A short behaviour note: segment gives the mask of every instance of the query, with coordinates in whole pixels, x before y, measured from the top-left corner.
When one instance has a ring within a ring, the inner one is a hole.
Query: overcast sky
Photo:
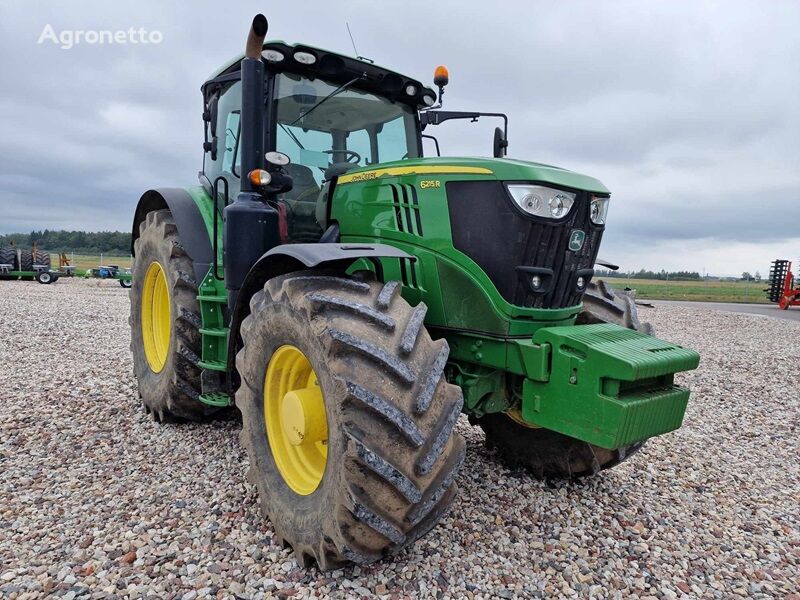
[[[429,83],[436,64],[445,63],[452,74],[444,108],[508,112],[510,156],[552,164],[596,176],[612,190],[612,202],[601,256],[629,268],[689,269],[719,274],[766,271],[773,257],[798,258],[800,249],[800,2],[555,2],[373,1],[235,2],[192,1],[183,4],[151,1],[123,2],[0,0],[0,221],[0,233],[46,229],[128,230],[138,196],[149,187],[196,184],[202,156],[201,83],[219,65],[242,51],[249,22],[256,12],[265,12],[270,22],[270,38],[311,44],[352,55],[345,22],[349,21],[360,55]],[[479,123],[451,122],[436,129],[444,155],[490,155],[493,121]],[[37,43],[49,24],[57,36],[68,30],[144,30],[157,32],[158,44],[77,45],[65,51],[49,38]]]

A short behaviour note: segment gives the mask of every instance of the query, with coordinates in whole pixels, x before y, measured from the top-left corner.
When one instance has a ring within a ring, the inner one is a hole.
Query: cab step
[[[225,326],[225,318],[224,313],[229,298],[223,282],[214,277],[212,268],[201,283],[197,297],[200,305],[202,325],[199,331],[202,337],[202,351],[199,366],[204,369],[220,372],[227,372],[227,361],[229,328]]]
[[[223,393],[207,393],[199,395],[199,401],[209,406],[220,407],[232,406],[231,397],[227,394]]]

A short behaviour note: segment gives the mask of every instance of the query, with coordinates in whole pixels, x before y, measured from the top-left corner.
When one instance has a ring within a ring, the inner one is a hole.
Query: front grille
[[[467,255],[485,271],[503,298],[516,306],[547,308],[562,308],[578,305],[584,293],[577,288],[579,272],[583,273],[587,283],[590,275],[585,272],[593,268],[604,227],[591,224],[588,213],[589,193],[579,192],[566,220],[552,222],[527,216],[514,205],[501,182],[474,182],[448,182],[446,187],[453,242],[455,248]],[[530,273],[516,267],[529,267],[552,270],[552,277],[546,293],[534,293],[530,284]],[[585,239],[581,249],[575,253],[568,248],[570,237],[574,229],[585,232]]]

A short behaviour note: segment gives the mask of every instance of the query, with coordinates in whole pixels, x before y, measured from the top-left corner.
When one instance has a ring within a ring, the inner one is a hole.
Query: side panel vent
[[[408,184],[392,184],[391,187],[397,226],[398,231],[421,237],[423,236],[423,232],[421,218],[419,208],[419,202],[416,188],[412,185]]]
[[[401,279],[404,286],[414,288],[418,288],[417,269],[415,265],[415,261],[408,259],[399,259],[401,275]]]

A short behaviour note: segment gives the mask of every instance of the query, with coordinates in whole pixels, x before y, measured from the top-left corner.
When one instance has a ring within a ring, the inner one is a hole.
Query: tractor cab
[[[282,242],[315,242],[319,240],[327,223],[329,197],[334,179],[352,170],[385,163],[423,158],[422,137],[433,139],[438,156],[440,147],[435,137],[421,133],[430,125],[437,125],[452,119],[503,118],[505,127],[495,129],[494,158],[505,157],[507,142],[507,117],[501,113],[459,112],[430,110],[440,107],[449,75],[444,65],[436,68],[434,79],[438,94],[418,81],[359,58],[354,58],[307,46],[274,41],[262,45],[261,58],[264,65],[263,104],[259,104],[259,121],[263,123],[263,151],[281,153],[290,159],[280,170],[291,179],[274,199],[282,220]],[[221,200],[226,204],[248,185],[242,186],[242,64],[240,59],[221,69],[202,86],[205,104],[204,168],[199,177],[210,195],[215,187],[223,192]],[[256,155],[255,165],[259,168],[269,165]],[[260,89],[254,93],[261,99]]]
[[[276,41],[264,44],[261,53],[264,66],[264,102],[259,105],[264,133],[262,142],[264,151],[284,154],[290,161],[280,168],[292,181],[275,198],[276,206],[285,222],[283,242],[316,242],[323,233],[320,223],[324,223],[326,202],[333,179],[353,169],[388,162],[422,157],[418,109],[435,104],[435,92],[417,81],[365,61],[310,47]],[[210,193],[216,187],[226,205],[249,184],[243,186],[242,151],[242,61],[238,59],[219,71],[202,86],[205,104],[205,152],[201,181]],[[269,166],[256,158],[256,167]]]

